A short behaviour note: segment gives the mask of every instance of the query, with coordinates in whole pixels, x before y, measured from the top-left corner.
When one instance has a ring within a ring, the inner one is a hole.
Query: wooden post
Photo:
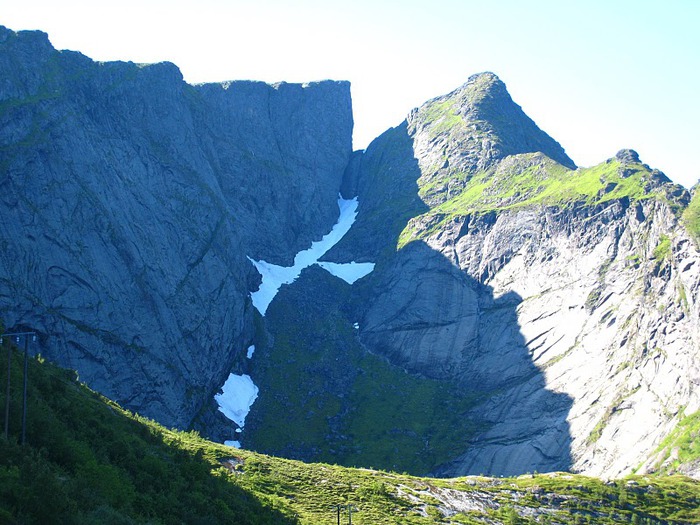
[[[27,398],[28,376],[28,334],[24,334],[24,368],[23,391],[23,399],[22,422],[22,428],[21,443],[23,446],[26,442],[26,428],[27,406]]]
[[[6,394],[5,417],[5,422],[4,431],[5,439],[9,441],[9,425],[10,403],[10,388],[11,380],[10,382],[11,370],[11,359],[12,357],[11,346],[9,343],[7,346],[7,383]]]

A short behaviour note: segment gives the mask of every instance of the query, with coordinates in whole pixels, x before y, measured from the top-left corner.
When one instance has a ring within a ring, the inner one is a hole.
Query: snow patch
[[[259,390],[248,375],[240,375],[230,374],[222,388],[222,394],[215,394],[215,400],[219,406],[219,410],[229,419],[235,422],[240,428],[244,427],[245,419],[249,412],[252,405],[257,397]]]
[[[241,447],[241,445],[239,441],[230,440],[226,440],[225,442],[224,440],[224,445],[235,448],[240,449]]]
[[[247,359],[251,359],[253,355],[255,350],[255,346],[254,345],[250,345],[247,350],[247,355],[246,353]]]
[[[373,263],[356,263],[355,261],[348,263],[317,262],[317,264],[333,275],[342,279],[349,284],[352,284],[359,279],[367,275],[373,271],[375,264]]]
[[[268,307],[283,284],[290,284],[296,280],[303,269],[317,263],[322,256],[341,240],[344,235],[349,231],[356,218],[358,203],[357,198],[346,200],[339,197],[338,201],[339,211],[339,219],[328,234],[319,241],[313,242],[310,248],[299,252],[295,257],[293,266],[287,267],[272,264],[262,260],[256,261],[248,257],[262,276],[262,281],[257,291],[251,293],[251,297],[254,307],[264,316]],[[372,271],[374,263],[350,263],[343,265],[323,262],[319,264],[327,270],[351,283]],[[346,269],[338,269],[338,267],[347,267]],[[331,270],[328,265],[333,265]],[[369,269],[367,265],[372,265]]]

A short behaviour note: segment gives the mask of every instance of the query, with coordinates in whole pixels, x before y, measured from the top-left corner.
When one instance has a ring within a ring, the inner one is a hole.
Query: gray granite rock
[[[559,205],[533,205],[473,214],[423,213],[458,195],[476,173],[493,172],[492,181],[525,171],[547,176],[538,166],[555,160],[565,167],[574,167],[559,147],[524,116],[494,75],[482,74],[447,96],[439,97],[412,111],[405,123],[376,139],[345,177],[355,181],[361,199],[356,231],[338,245],[335,254],[347,258],[376,256],[379,264],[364,285],[360,337],[368,349],[417,374],[454,381],[481,399],[467,416],[484,423],[484,428],[460,457],[436,470],[436,474],[515,474],[537,470],[574,470],[601,476],[619,476],[644,466],[657,445],[675,426],[684,407],[688,414],[700,408],[696,385],[700,383],[700,277],[698,248],[673,210],[687,205],[689,194],[652,169],[642,183],[644,190],[658,197],[631,203],[628,197],[588,205],[585,200]],[[387,228],[398,201],[400,222],[412,214],[411,226],[419,239],[397,250],[399,228]],[[624,149],[617,156],[620,177],[633,177],[644,166],[634,151]],[[605,187],[600,196],[610,193],[615,187]]]
[[[471,77],[465,85],[412,111],[404,122],[376,139],[365,151],[351,154],[352,117],[348,83],[327,81],[303,85],[251,82],[187,85],[174,64],[97,63],[78,53],[54,50],[43,32],[14,32],[0,26],[0,316],[8,328],[30,328],[40,333],[39,352],[78,372],[89,385],[126,406],[169,425],[189,427],[200,413],[199,425],[218,427],[211,399],[231,369],[240,365],[254,336],[254,312],[248,296],[260,279],[246,256],[288,266],[296,253],[327,232],[337,217],[337,195],[359,196],[359,215],[352,230],[324,259],[337,262],[377,262],[375,271],[357,285],[352,307],[360,339],[367,349],[417,375],[445,379],[475,397],[468,419],[484,424],[463,452],[436,470],[440,474],[500,474],[569,469],[608,477],[655,467],[649,456],[681,416],[700,409],[700,252],[675,212],[687,204],[690,195],[654,169],[643,186],[657,197],[638,200],[608,199],[616,184],[605,185],[598,202],[519,206],[481,213],[422,214],[461,193],[474,177],[489,171],[502,178],[527,169],[541,177],[554,162],[563,170],[576,168],[559,144],[538,128],[511,99],[501,81],[490,72]],[[640,156],[625,149],[616,156],[622,180],[635,176]],[[421,238],[398,249],[399,236],[409,219]],[[522,196],[510,195],[506,204],[517,204]]]
[[[302,85],[243,82],[196,86],[187,85],[173,64],[97,63],[78,53],[54,50],[43,32],[13,32],[0,27],[0,316],[8,327],[27,327],[40,332],[40,352],[66,366],[77,369],[83,382],[129,407],[168,425],[188,427],[200,408],[207,404],[253,336],[253,313],[248,294],[260,278],[245,256],[280,262],[290,261],[298,250],[324,235],[337,216],[337,195],[351,151],[352,117],[348,82],[329,82]]]

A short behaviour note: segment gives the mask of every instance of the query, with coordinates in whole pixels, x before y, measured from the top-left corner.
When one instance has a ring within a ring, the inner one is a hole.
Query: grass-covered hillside
[[[455,217],[468,215],[501,212],[534,206],[553,206],[564,207],[576,204],[593,206],[620,199],[635,201],[654,198],[665,200],[674,208],[681,206],[679,196],[684,193],[682,189],[668,182],[664,175],[651,169],[637,160],[623,162],[615,158],[589,168],[569,169],[538,152],[509,156],[492,169],[474,174],[447,173],[441,178],[433,176],[419,179],[419,196],[432,207],[429,211],[411,220],[401,234],[399,241],[399,248],[412,240],[427,238]],[[697,213],[693,214],[693,208],[687,213],[688,223],[695,224]],[[450,188],[455,186],[454,181],[460,181],[458,193],[451,193]]]
[[[671,433],[665,438],[659,446],[654,457],[655,461],[653,466],[654,470],[667,474],[678,473],[693,473],[696,477],[700,472],[700,412],[696,412],[682,418]]]
[[[697,184],[694,188],[692,198],[690,203],[684,212],[683,216],[687,227],[698,243],[700,243],[700,184]]]
[[[306,464],[233,449],[202,440],[197,434],[171,431],[126,411],[77,382],[74,374],[33,358],[29,364],[27,445],[18,444],[21,398],[21,354],[13,349],[10,433],[9,440],[0,439],[0,524],[68,524],[197,523],[330,525],[337,523],[339,505],[342,523],[348,523],[348,504],[353,509],[352,522],[358,525],[381,524],[626,523],[675,524],[700,522],[700,483],[682,476],[644,477],[638,476],[610,482],[565,473],[528,475],[509,480],[477,477],[439,480],[365,469],[353,469],[324,464]],[[6,385],[6,367],[1,366],[0,380]]]
[[[77,382],[74,373],[31,358],[29,369],[26,445],[21,445],[22,355],[14,350],[12,365],[9,441],[0,437],[0,523],[35,524],[92,524],[175,523],[226,524],[232,523],[273,524],[294,523],[290,509],[278,510],[270,500],[230,482],[230,477],[219,461],[227,452],[224,447],[210,446],[193,434],[171,432],[150,421],[132,414]],[[4,423],[7,341],[6,337],[1,356],[2,405]]]

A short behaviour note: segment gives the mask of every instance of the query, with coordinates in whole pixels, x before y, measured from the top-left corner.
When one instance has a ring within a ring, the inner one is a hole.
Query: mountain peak
[[[462,112],[465,116],[471,112],[476,119],[481,117],[478,109],[494,103],[505,104],[514,104],[503,81],[495,74],[489,71],[471,75],[465,83],[447,96],[451,98],[456,98],[459,102]],[[488,114],[482,116],[487,119]]]
[[[483,72],[469,77],[466,83],[450,93],[430,100],[410,114],[408,120],[409,134],[413,136],[415,154],[422,171],[422,184],[430,187],[434,196],[424,196],[432,205],[444,199],[448,185],[453,191],[468,181],[472,175],[493,169],[499,162],[511,155],[541,153],[567,168],[575,169],[576,165],[567,155],[561,145],[539,128],[511,98],[504,83],[493,72]]]
[[[623,164],[641,164],[641,159],[640,161],[639,155],[635,150],[629,149],[622,149],[616,153],[615,158]]]
[[[485,71],[478,73],[472,74],[468,79],[467,84],[477,81],[502,82],[498,76],[494,73],[490,71]]]
[[[14,31],[4,26],[0,25],[0,45],[5,50],[13,49],[15,45],[27,49],[31,48],[33,53],[41,55],[54,51],[49,39],[48,33],[38,30],[30,30]]]
[[[503,82],[495,73],[488,71],[478,73],[470,76],[465,84],[460,89],[464,88],[479,89],[485,91],[485,92],[500,91],[507,94],[507,91]]]

